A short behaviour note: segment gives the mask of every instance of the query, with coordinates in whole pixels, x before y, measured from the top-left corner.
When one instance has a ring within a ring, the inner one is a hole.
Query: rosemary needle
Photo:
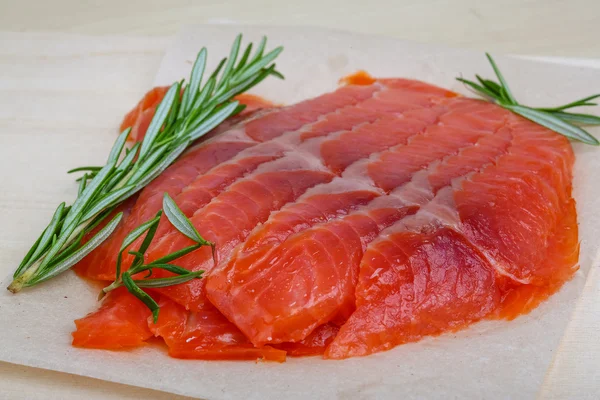
[[[477,82],[461,78],[455,78],[464,84],[481,96],[515,113],[571,139],[592,145],[600,145],[599,141],[592,135],[580,126],[585,125],[600,125],[600,116],[578,113],[572,113],[567,110],[577,107],[597,105],[591,101],[600,98],[600,94],[592,95],[561,106],[546,108],[536,108],[523,105],[517,102],[500,70],[491,55],[486,53],[488,59],[499,82],[485,79],[476,74]]]
[[[228,58],[224,58],[216,69],[204,82],[207,52],[204,47],[197,55],[188,84],[182,81],[174,83],[169,89],[159,105],[142,142],[129,149],[124,148],[131,129],[124,130],[116,139],[105,165],[101,167],[89,166],[75,168],[69,172],[85,171],[84,175],[79,179],[78,195],[74,203],[68,207],[63,203],[57,208],[50,222],[26,255],[13,275],[13,281],[8,288],[13,293],[48,280],[67,270],[92,251],[112,233],[122,218],[122,213],[116,214],[109,223],[84,244],[83,238],[113,213],[118,205],[144,187],[159,175],[185,151],[190,145],[229,117],[241,111],[244,107],[232,98],[248,90],[269,76],[283,77],[276,70],[273,62],[282,50],[280,46],[265,54],[266,38],[262,39],[253,55],[252,44],[248,45],[238,60],[242,38],[239,34],[234,41]]]

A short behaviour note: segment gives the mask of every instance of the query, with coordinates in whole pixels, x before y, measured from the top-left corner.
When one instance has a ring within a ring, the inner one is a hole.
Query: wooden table
[[[96,47],[114,46],[103,50],[87,51],[81,41],[79,53],[94,61],[102,57],[112,60],[114,68],[106,82],[114,84],[114,90],[94,93],[90,101],[98,105],[112,102],[111,110],[104,112],[125,111],[150,84],[168,39],[182,24],[215,22],[224,23],[315,25],[371,33],[391,35],[415,41],[434,42],[498,52],[537,55],[596,57],[600,54],[600,2],[596,0],[553,1],[543,0],[511,0],[488,2],[472,0],[440,1],[372,0],[366,9],[363,1],[346,1],[341,5],[319,1],[290,2],[259,0],[244,2],[225,0],[210,3],[179,0],[166,1],[152,0],[107,0],[99,1],[67,0],[41,1],[31,0],[0,0],[0,26],[3,31],[24,32],[47,31],[100,35],[154,35],[154,38],[139,37],[123,44],[115,38],[98,39]],[[172,399],[178,397],[153,391],[55,372],[0,363],[0,398],[89,399]],[[37,106],[51,105],[59,89],[51,84],[45,86],[44,77],[54,79],[60,76],[56,69],[62,61],[44,54],[44,43],[56,46],[64,41],[79,42],[71,36],[36,34],[20,35],[0,34],[0,68],[13,71],[9,78],[0,76],[0,86],[3,96],[36,90],[39,96]],[[27,118],[32,116],[6,98],[0,99],[3,103],[12,105],[0,113],[1,130],[15,126],[15,117]],[[135,69],[124,62],[124,55],[136,54]],[[43,60],[46,69],[40,75],[34,63]],[[118,121],[109,119],[104,129],[115,128]],[[9,237],[0,234],[0,242]],[[27,123],[44,123],[29,119]]]
[[[369,33],[390,35],[412,41],[431,42],[498,52],[542,55],[594,57],[600,54],[599,25],[600,2],[596,0],[499,0],[491,1],[469,0],[372,0],[367,2],[355,0],[336,1],[328,0],[280,1],[268,0],[241,1],[237,0],[204,1],[182,0],[45,0],[0,0],[0,29],[7,31],[53,31],[92,34],[130,34],[169,35],[175,33],[182,24],[235,22],[245,24],[298,25],[313,25]]]

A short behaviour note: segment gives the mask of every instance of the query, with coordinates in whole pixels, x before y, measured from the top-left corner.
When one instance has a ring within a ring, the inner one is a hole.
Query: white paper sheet
[[[170,359],[162,348],[151,346],[127,352],[94,351],[71,348],[70,343],[73,320],[94,309],[97,290],[80,281],[71,273],[15,296],[0,290],[0,332],[3,342],[0,352],[0,360],[73,373],[202,398],[315,398],[533,398],[539,390],[596,252],[599,221],[600,189],[592,181],[600,166],[599,149],[576,145],[575,189],[582,242],[581,270],[561,291],[528,315],[511,322],[483,322],[461,332],[428,339],[368,357],[341,361],[327,361],[316,358],[290,359],[284,364],[244,362],[209,362]],[[187,76],[196,53],[202,45],[208,46],[211,67],[227,53],[234,36],[240,31],[246,33],[246,39],[257,41],[263,33],[269,36],[272,46],[282,44],[286,47],[276,64],[287,80],[268,79],[253,92],[279,102],[290,103],[334,89],[339,77],[363,68],[375,76],[399,76],[419,79],[463,92],[464,88],[453,79],[457,76],[471,77],[476,73],[493,76],[483,53],[416,44],[387,38],[334,32],[313,28],[279,28],[224,26],[203,26],[184,29],[166,55],[156,79],[156,84],[165,84]],[[585,96],[600,85],[600,72],[590,69],[560,66],[508,58],[496,57],[517,98],[527,104],[551,105]],[[60,188],[49,193],[36,191],[34,187],[11,179],[2,187],[14,202],[38,196],[44,209],[67,198],[75,192],[69,179],[56,180]],[[74,133],[66,138],[73,141],[73,149],[59,147],[65,141],[51,138],[45,143],[31,143],[34,151],[51,150],[61,157],[60,168],[46,167],[47,179],[66,170],[62,164],[80,165],[68,150],[86,151],[88,144]],[[27,248],[20,239],[1,250],[2,273],[6,274],[17,265]],[[5,227],[22,223],[26,211],[6,213]],[[35,238],[45,221],[18,232],[28,238]],[[104,134],[95,148],[108,150],[114,137]],[[0,159],[10,159],[15,149],[0,146]],[[94,153],[91,157],[99,162],[106,156]],[[6,286],[10,280],[7,276],[1,283]]]

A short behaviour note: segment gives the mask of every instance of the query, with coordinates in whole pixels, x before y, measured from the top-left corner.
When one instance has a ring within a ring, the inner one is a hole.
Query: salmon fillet
[[[289,211],[315,224],[287,231],[289,237],[281,234],[281,228],[290,228],[289,221],[279,221],[279,215],[273,215],[269,223],[257,228],[246,242],[230,260],[207,278],[207,289],[210,300],[257,345],[302,340],[318,326],[335,318],[347,318],[353,310],[356,279],[365,246],[387,227],[415,212],[435,196],[428,184],[429,175],[438,170],[446,171],[444,160],[450,156],[476,145],[485,149],[488,141],[498,145],[496,151],[502,153],[505,141],[497,141],[494,135],[506,113],[500,109],[499,117],[483,129],[456,129],[450,126],[431,125],[420,134],[410,136],[407,141],[352,166],[336,182],[320,187],[319,191],[329,197],[320,199],[319,204],[336,204],[339,196],[337,186],[343,185],[345,194],[354,185],[373,190],[373,200],[362,206],[360,196],[354,195],[349,197],[355,209],[343,216],[332,215],[319,221],[318,217],[325,214],[318,209],[301,207],[314,201],[309,195],[291,206]],[[458,111],[476,114],[482,107],[486,111],[487,105],[482,102],[457,98],[446,102],[446,116]],[[274,230],[280,242],[269,248],[264,241],[268,238],[272,239]],[[256,245],[254,237],[261,238]]]
[[[115,350],[125,348],[142,346],[152,335],[147,322],[151,312],[141,301],[129,293],[125,288],[121,287],[107,295],[99,309],[82,318],[75,321],[76,331],[72,333],[73,339],[72,344],[77,347],[108,349]]]
[[[142,346],[152,335],[163,338],[172,357],[211,360],[223,359],[234,360],[248,360],[259,359],[282,362],[289,356],[296,357],[322,354],[338,332],[339,327],[333,324],[323,325],[303,341],[256,348],[249,340],[213,307],[206,307],[200,312],[192,312],[165,297],[157,301],[161,309],[158,321],[154,323],[149,309],[136,298],[123,288],[119,288],[106,296],[100,308],[75,322],[77,329],[73,334],[72,344],[77,347],[117,350]]]
[[[567,139],[491,103],[463,98],[443,89],[412,80],[360,78],[331,93],[292,106],[255,115],[221,131],[199,149],[235,134],[252,143],[205,167],[204,172],[186,173],[185,164],[175,163],[145,196],[156,201],[137,200],[125,222],[131,221],[131,229],[158,210],[162,192],[169,192],[204,238],[216,243],[217,265],[208,248],[201,248],[177,261],[183,268],[206,271],[205,278],[152,291],[160,299],[161,315],[156,325],[136,314],[136,304],[119,292],[82,324],[81,335],[110,349],[142,342],[148,333],[162,337],[174,358],[233,359],[263,358],[282,362],[288,356],[319,355],[335,359],[366,355],[425,337],[459,329],[485,318],[511,319],[534,308],[567,281],[576,270],[579,249],[575,203],[571,196],[573,153]],[[192,244],[164,220],[146,256],[150,261]],[[98,279],[114,278],[114,249],[108,248],[84,269],[83,274]],[[98,326],[114,315],[131,323],[130,334],[111,342]],[[175,190],[170,189],[171,181],[186,176]],[[121,307],[132,307],[132,317],[118,311]],[[165,271],[155,271],[154,277],[169,276]],[[190,160],[188,169],[198,161]]]

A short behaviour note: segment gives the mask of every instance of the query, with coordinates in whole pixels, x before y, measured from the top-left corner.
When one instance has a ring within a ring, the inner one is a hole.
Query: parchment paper
[[[398,347],[390,351],[366,357],[341,361],[325,361],[318,358],[289,359],[285,364],[244,362],[210,362],[177,360],[168,357],[163,349],[153,345],[127,352],[83,350],[70,347],[73,320],[94,309],[97,290],[68,273],[42,286],[14,295],[0,289],[0,360],[78,374],[196,397],[216,399],[228,398],[273,399],[284,398],[533,398],[539,390],[597,250],[600,192],[593,179],[600,166],[599,149],[575,144],[577,159],[575,171],[575,197],[577,201],[582,245],[580,272],[561,291],[528,315],[511,322],[500,321],[479,323],[464,331]],[[399,76],[419,79],[463,92],[464,88],[453,79],[457,76],[473,77],[474,73],[493,76],[483,53],[409,43],[393,39],[336,32],[313,28],[277,28],[230,26],[203,26],[184,29],[164,58],[156,80],[156,84],[165,84],[187,76],[196,53],[203,44],[208,46],[211,67],[227,52],[236,33],[243,31],[248,40],[258,40],[263,33],[269,36],[272,46],[282,44],[286,47],[276,64],[287,80],[268,79],[253,92],[279,102],[290,103],[333,90],[339,77],[359,69],[365,69],[376,76]],[[496,57],[517,98],[526,104],[552,105],[588,95],[600,86],[600,72],[596,70],[547,64],[510,58]],[[3,178],[3,204],[38,201],[41,206],[36,214],[20,208],[3,210],[4,230],[19,225],[15,240],[4,240],[0,255],[1,272],[4,277],[14,269],[52,213],[51,207],[74,196],[75,190],[72,181],[61,176],[51,190],[41,190],[30,182]],[[34,155],[52,153],[58,167],[37,164],[34,156],[28,161],[48,180],[85,158],[89,164],[102,163],[115,137],[113,131],[97,136],[70,134],[63,138],[51,136],[44,141],[31,140],[31,151]],[[0,167],[7,172],[17,150],[8,143],[0,147]],[[7,276],[2,282],[5,287],[11,280]]]

